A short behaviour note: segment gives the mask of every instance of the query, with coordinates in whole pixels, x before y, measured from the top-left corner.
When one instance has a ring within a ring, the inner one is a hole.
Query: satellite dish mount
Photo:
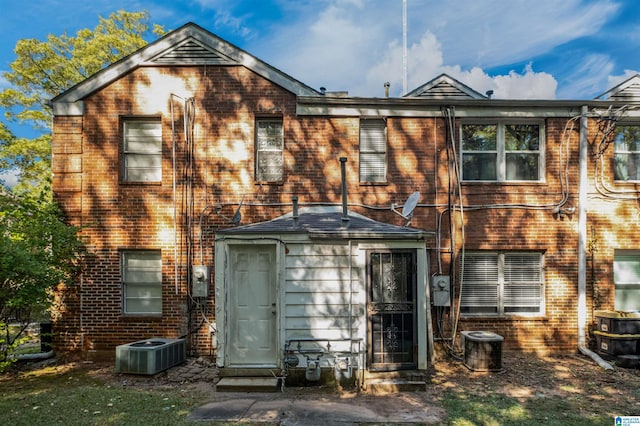
[[[401,212],[396,211],[393,204],[391,210],[398,214],[409,221],[404,225],[407,226],[411,223],[412,216],[415,209],[419,201],[421,195],[419,191],[414,191],[408,198],[404,204]]]

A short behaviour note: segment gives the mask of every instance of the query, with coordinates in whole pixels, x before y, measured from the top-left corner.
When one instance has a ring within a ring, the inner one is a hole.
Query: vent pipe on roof
[[[341,180],[342,202],[343,211],[342,220],[344,222],[349,221],[347,198],[346,170],[346,166],[347,158],[345,157],[340,157],[341,175]]]
[[[385,97],[387,97],[388,99],[389,95],[390,84],[389,82],[385,82],[384,84],[385,90]]]
[[[296,196],[292,196],[293,211],[292,213],[293,223],[296,227],[298,224],[298,220],[299,216],[298,211],[298,197]]]

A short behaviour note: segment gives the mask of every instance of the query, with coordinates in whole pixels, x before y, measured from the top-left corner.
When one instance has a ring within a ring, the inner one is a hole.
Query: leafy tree
[[[80,29],[74,37],[64,34],[58,36],[49,34],[45,41],[34,39],[21,39],[15,47],[16,59],[10,66],[11,70],[2,75],[11,86],[0,92],[0,106],[6,110],[6,119],[31,126],[41,135],[31,139],[14,137],[3,124],[0,129],[0,172],[19,169],[22,181],[16,192],[30,191],[35,194],[47,189],[51,165],[51,135],[52,113],[48,104],[51,99],[112,63],[126,56],[147,44],[145,38],[150,32],[158,36],[164,34],[164,29],[156,24],[150,29],[148,12],[117,11],[106,18],[99,17],[99,24],[93,29]]]
[[[61,215],[55,203],[26,195],[18,195],[0,189],[0,269],[0,331],[4,332],[0,337],[0,372],[7,363],[7,356],[16,345],[33,316],[45,312],[51,305],[55,288],[62,283],[71,284],[79,271],[83,244],[77,234],[78,229],[63,223],[60,219]],[[17,333],[9,333],[9,322],[22,324]]]

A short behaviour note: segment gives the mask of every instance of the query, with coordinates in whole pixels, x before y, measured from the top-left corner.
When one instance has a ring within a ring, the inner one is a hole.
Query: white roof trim
[[[195,24],[189,23],[182,27],[169,33],[160,39],[154,42],[100,71],[59,95],[52,100],[55,115],[56,104],[71,104],[79,101],[88,95],[98,90],[119,78],[123,75],[140,66],[160,66],[156,61],[164,55],[181,46],[190,40],[212,52],[217,53],[231,65],[241,65],[293,93],[302,96],[321,96],[317,91],[224,40],[207,31]],[[185,61],[184,65],[195,65],[192,61]]]

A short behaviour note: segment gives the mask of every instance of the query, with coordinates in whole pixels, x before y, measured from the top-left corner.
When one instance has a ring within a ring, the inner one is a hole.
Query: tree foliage
[[[78,229],[63,223],[60,219],[61,215],[55,203],[25,195],[18,195],[0,190],[0,269],[0,330],[7,330],[9,322],[16,322],[25,325],[29,323],[33,315],[45,312],[51,304],[54,290],[61,283],[71,284],[79,271],[83,244],[77,234]],[[19,334],[12,336],[7,333],[0,338],[0,367]]]
[[[72,36],[65,34],[58,36],[50,34],[44,41],[35,39],[23,39],[18,42],[14,50],[17,57],[3,76],[11,86],[0,92],[0,106],[6,110],[6,119],[31,126],[41,135],[32,139],[15,137],[3,126],[0,130],[0,172],[19,169],[23,183],[18,189],[23,191],[35,186],[34,194],[46,187],[50,173],[52,112],[48,104],[51,99],[104,68],[147,44],[145,38],[152,33],[158,36],[164,34],[164,29],[157,25],[150,26],[148,12],[134,12],[118,11],[105,18],[99,17],[99,24],[93,29],[82,29]]]

